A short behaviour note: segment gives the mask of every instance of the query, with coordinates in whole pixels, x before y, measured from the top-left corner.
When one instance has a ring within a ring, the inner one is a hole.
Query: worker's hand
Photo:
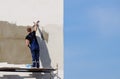
[[[38,26],[38,23],[41,21],[38,20],[37,22],[33,22],[35,26]]]

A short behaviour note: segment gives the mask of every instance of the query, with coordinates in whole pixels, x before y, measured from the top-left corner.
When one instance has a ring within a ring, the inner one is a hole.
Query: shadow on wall
[[[39,34],[42,36],[40,37],[37,36],[38,44],[39,42],[40,52],[40,60],[43,68],[52,68],[51,65],[51,59],[49,55],[49,53],[45,40],[44,41],[45,38],[43,34],[40,29],[41,28],[38,28]],[[47,39],[49,35],[47,33]]]

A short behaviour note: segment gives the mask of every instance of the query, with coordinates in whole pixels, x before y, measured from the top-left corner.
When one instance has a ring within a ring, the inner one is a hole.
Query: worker
[[[39,68],[40,64],[39,63],[39,46],[36,36],[36,32],[39,26],[38,24],[39,22],[38,20],[35,24],[35,21],[34,24],[32,28],[31,27],[27,27],[27,33],[28,33],[25,38],[26,45],[30,48],[31,53],[32,57],[32,67],[35,68]]]

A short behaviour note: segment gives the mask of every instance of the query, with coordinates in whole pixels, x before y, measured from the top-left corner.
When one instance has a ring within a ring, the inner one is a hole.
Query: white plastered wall
[[[63,56],[64,58],[63,53],[64,55],[63,50],[63,26],[53,25],[46,25],[48,26],[40,27],[40,28],[43,33],[44,39],[46,40],[42,40],[40,34],[39,30],[37,30],[37,36],[41,38],[38,38],[39,43],[40,47],[40,59],[41,67],[46,68],[54,68],[54,69],[58,68],[58,76],[62,78],[63,78],[63,68],[64,64],[63,63],[64,59]]]

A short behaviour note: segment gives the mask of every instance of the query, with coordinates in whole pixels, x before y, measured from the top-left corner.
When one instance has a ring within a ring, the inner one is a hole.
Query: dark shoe
[[[40,64],[39,66],[39,62],[37,62],[36,66],[37,64],[37,68],[39,68]]]
[[[36,65],[35,61],[33,61],[32,67],[35,67]]]

